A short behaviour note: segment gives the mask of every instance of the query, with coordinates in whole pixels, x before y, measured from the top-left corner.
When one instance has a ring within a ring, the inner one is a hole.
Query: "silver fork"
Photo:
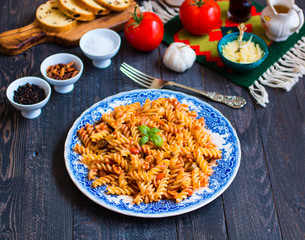
[[[215,101],[223,103],[233,108],[242,108],[247,102],[244,98],[237,96],[228,96],[224,95],[214,92],[209,92],[200,90],[180,84],[175,82],[162,80],[163,79],[156,78],[146,74],[132,67],[124,62],[120,65],[120,70],[127,76],[134,81],[146,88],[153,88],[160,89],[167,85],[170,86],[174,86],[189,90],[198,93]]]

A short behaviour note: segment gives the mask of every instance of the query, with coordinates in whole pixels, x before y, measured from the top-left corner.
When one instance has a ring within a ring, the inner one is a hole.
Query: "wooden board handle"
[[[84,22],[78,21],[78,25],[67,31],[61,32],[49,32],[41,28],[39,23],[37,19],[32,23],[24,27],[17,29],[7,31],[0,34],[0,53],[7,55],[16,55],[21,53],[35,45],[45,42],[53,42],[62,45],[70,47],[74,47],[79,45],[80,38],[87,32],[94,29],[99,28],[109,28],[118,31],[123,30],[126,23],[131,17],[130,12],[133,12],[135,7],[137,3],[133,0],[131,0],[130,5],[125,11],[121,12],[113,12],[108,15],[99,17],[92,21],[88,22]]]
[[[16,55],[39,43],[50,41],[50,35],[40,28],[37,20],[34,21],[34,22],[24,27],[17,29],[7,31],[0,34],[0,51],[2,54],[9,55]]]

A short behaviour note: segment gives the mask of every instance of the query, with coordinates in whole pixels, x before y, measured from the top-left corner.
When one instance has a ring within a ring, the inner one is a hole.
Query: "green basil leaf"
[[[155,145],[158,147],[162,146],[163,142],[162,138],[158,135],[156,134],[152,136],[151,135],[150,139],[154,144]]]
[[[138,128],[142,134],[143,133],[145,135],[147,135],[148,131],[151,129],[145,125],[142,125],[138,127]]]
[[[149,139],[149,136],[146,136],[146,135],[142,137],[139,142],[140,146],[144,145]]]
[[[159,132],[161,131],[157,128],[153,128],[149,130],[147,134],[150,136],[152,136],[156,134],[158,132]]]

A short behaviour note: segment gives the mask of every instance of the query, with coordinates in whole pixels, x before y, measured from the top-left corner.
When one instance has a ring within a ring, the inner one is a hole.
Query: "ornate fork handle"
[[[233,108],[242,108],[247,102],[244,98],[237,96],[231,96],[223,95],[218,93],[212,92],[201,91],[201,94],[215,101],[223,103]]]
[[[244,98],[237,96],[230,96],[224,95],[214,92],[208,92],[200,90],[190,87],[180,84],[175,82],[167,81],[166,85],[169,85],[178,87],[192,91],[200,94],[213,100],[214,101],[223,103],[233,108],[239,109],[237,108],[242,108],[247,102]]]

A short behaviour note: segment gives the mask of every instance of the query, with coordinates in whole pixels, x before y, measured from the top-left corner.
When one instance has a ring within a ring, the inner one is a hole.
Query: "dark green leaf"
[[[140,146],[144,145],[149,139],[149,136],[146,136],[146,135],[142,137],[139,142]]]
[[[145,125],[142,125],[137,128],[141,131],[139,132],[143,133],[145,136],[147,134],[150,129],[150,128]]]
[[[151,135],[150,139],[154,144],[155,145],[158,147],[162,146],[163,142],[162,138],[158,135],[156,134],[152,136]]]
[[[156,134],[158,132],[159,132],[161,131],[157,128],[153,128],[149,130],[147,134],[150,136],[152,136]]]

